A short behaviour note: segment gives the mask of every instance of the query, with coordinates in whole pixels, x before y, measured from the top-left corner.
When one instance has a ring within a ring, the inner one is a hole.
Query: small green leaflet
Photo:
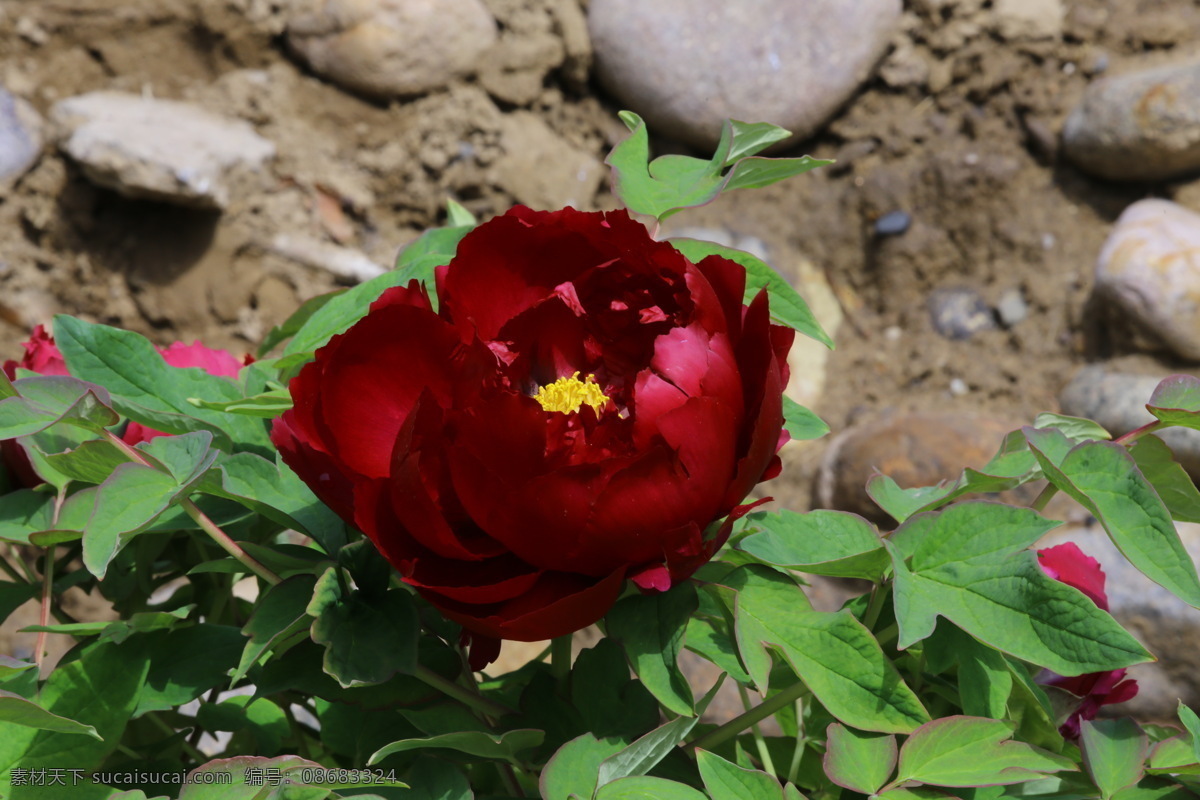
[[[634,112],[622,111],[619,116],[632,133],[614,148],[605,162],[613,168],[615,193],[630,211],[652,215],[661,220],[684,208],[701,206],[710,202],[725,190],[762,187],[833,162],[808,157],[774,159],[750,156],[791,135],[787,130],[763,123],[746,123],[730,120],[725,123],[716,153],[708,160],[679,155],[666,155],[650,160],[648,130],[643,120]]]
[[[1160,421],[1170,425],[1192,428],[1200,428],[1200,380],[1193,375],[1178,374],[1167,377],[1156,387],[1146,408]]]
[[[893,784],[899,785],[907,781],[916,781],[937,786],[968,787],[1015,784],[1039,779],[1050,773],[1076,769],[1071,759],[1011,739],[1012,731],[1009,723],[990,719],[961,716],[951,716],[929,722],[912,734],[900,750],[898,775]]]

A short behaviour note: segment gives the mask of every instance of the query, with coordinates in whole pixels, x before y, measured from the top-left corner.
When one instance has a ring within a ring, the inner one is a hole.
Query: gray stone
[[[220,210],[231,201],[235,184],[243,175],[258,170],[275,152],[275,146],[243,121],[220,117],[190,104],[114,92],[96,92],[63,100],[53,107],[51,115],[62,149],[81,166],[90,181],[130,197],[156,199],[181,205]]]
[[[1065,16],[1065,11],[1062,0],[995,0],[992,11],[995,29],[1002,38],[1009,40],[1017,40],[1056,39],[1061,37]]]
[[[874,228],[876,234],[882,236],[899,235],[905,233],[909,228],[912,222],[911,214],[902,210],[894,210],[883,215],[875,221]]]
[[[1200,60],[1106,77],[1089,86],[1080,105],[1069,115],[1063,130],[1064,151],[1068,158],[1084,170],[1101,177],[1117,180],[1163,180],[1200,168]]]
[[[996,305],[996,313],[1004,327],[1011,328],[1026,318],[1030,309],[1020,289],[1014,288],[1005,291],[1001,296]]]
[[[1143,375],[1111,371],[1102,365],[1089,365],[1078,370],[1060,393],[1059,400],[1063,413],[1094,420],[1116,437],[1142,426],[1155,419],[1145,408],[1155,388],[1168,375]],[[1156,434],[1170,446],[1176,458],[1194,478],[1200,476],[1200,430],[1174,427]]]
[[[0,88],[0,189],[5,189],[29,170],[40,156],[42,149],[42,120],[35,110],[25,101]]]
[[[961,340],[969,338],[980,331],[994,329],[996,324],[991,310],[976,291],[965,287],[937,289],[930,294],[927,303],[934,329],[943,336],[950,339]]]
[[[1156,349],[1165,346],[1184,358],[1200,362],[1200,215],[1167,200],[1147,199],[1132,204],[1121,214],[1102,249],[1097,262],[1095,288],[1096,298],[1114,311],[1123,325],[1131,329],[1135,345],[1143,349]]]
[[[496,42],[496,21],[480,0],[305,0],[288,21],[287,38],[290,47],[316,72],[347,89],[382,97],[422,94],[441,87],[474,71],[482,55]]]
[[[1178,700],[1195,707],[1200,700],[1200,611],[1191,607],[1141,574],[1116,548],[1101,527],[1095,525],[1090,527],[1067,526],[1054,531],[1035,545],[1040,549],[1068,541],[1075,542],[1083,552],[1099,561],[1106,576],[1106,587],[1111,613],[1123,625],[1159,660],[1155,663],[1136,665],[1127,674],[1139,681],[1139,693],[1134,699],[1121,706],[1119,712],[1140,718],[1174,719]],[[1179,522],[1176,529],[1195,563],[1200,558],[1200,526]]]
[[[598,78],[620,103],[645,117],[653,131],[702,147],[712,147],[718,139],[723,120],[766,121],[791,129],[797,140],[811,135],[856,91],[885,52],[901,12],[901,0],[810,0],[801,4],[786,0],[747,0],[738,4],[720,0],[591,0],[589,18]]]

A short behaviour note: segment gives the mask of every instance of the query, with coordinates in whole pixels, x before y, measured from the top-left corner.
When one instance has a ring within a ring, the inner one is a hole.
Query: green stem
[[[886,599],[887,592],[882,583],[876,583],[872,589],[867,608],[864,613],[863,625],[870,630],[874,629]]]
[[[775,775],[775,768],[764,738],[757,722],[750,725],[750,727],[763,767],[764,771],[771,775]],[[750,699],[746,687],[739,683],[737,687],[743,706],[748,712],[751,708]]]
[[[521,788],[512,765],[504,762],[497,762],[496,765],[502,785],[509,796],[517,798],[527,797]]]
[[[277,585],[283,581],[279,576],[245,552],[240,546],[209,518],[189,499],[182,499],[179,504],[183,509],[217,544],[251,572],[272,585]]]
[[[795,784],[807,740],[803,716],[803,698],[798,697],[795,702],[795,709],[797,724],[797,734],[794,749],[787,776],[787,782]]]
[[[253,558],[247,553],[188,498],[179,501],[180,506],[217,544],[251,572],[272,585],[280,584],[283,580],[267,567]],[[106,428],[103,432],[107,439],[130,459],[144,466],[154,468],[137,450],[126,443]]]
[[[1039,512],[1044,510],[1050,501],[1059,491],[1058,487],[1051,483],[1048,483],[1030,505],[1031,509]]]
[[[1146,424],[1124,434],[1115,439],[1113,443],[1120,444],[1126,444],[1135,441],[1145,435],[1152,433],[1169,426],[1165,423],[1159,420],[1155,420]]]
[[[516,711],[504,705],[472,692],[464,687],[440,675],[423,665],[418,665],[414,676],[433,688],[475,710],[493,717],[503,717]]]
[[[713,749],[752,725],[772,715],[804,694],[808,690],[803,682],[797,682],[753,708],[690,742],[689,747],[699,749]]]
[[[571,655],[572,635],[568,634],[554,638],[551,642],[551,672],[560,689],[565,690],[571,667]]]
[[[43,558],[43,577],[39,626],[48,626],[51,607],[53,603],[54,555],[56,548],[52,545],[46,549]],[[47,632],[43,630],[38,633],[35,646],[34,661],[39,671],[43,663]]]

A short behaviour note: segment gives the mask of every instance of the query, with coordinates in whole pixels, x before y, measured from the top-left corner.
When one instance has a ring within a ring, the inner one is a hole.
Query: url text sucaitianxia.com
[[[132,770],[118,771],[93,771],[81,769],[44,767],[30,768],[15,767],[10,771],[11,786],[47,787],[80,785],[86,782],[111,786],[153,784],[175,784],[234,785],[234,775],[230,772],[215,771],[175,772],[159,772]],[[248,785],[268,785],[271,775],[252,776],[247,769],[244,782]],[[258,770],[264,773],[268,770]]]

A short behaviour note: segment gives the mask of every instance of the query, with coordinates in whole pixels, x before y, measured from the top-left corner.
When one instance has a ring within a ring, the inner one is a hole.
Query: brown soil
[[[547,133],[600,160],[622,133],[612,101],[585,79],[588,58],[575,41],[537,84],[538,65],[465,82],[421,99],[384,104],[348,94],[310,74],[289,57],[281,37],[282,13],[270,0],[0,0],[0,79],[44,112],[58,99],[106,87],[185,100],[249,121],[279,146],[269,186],[218,216],[128,199],[94,187],[53,149],[0,202],[0,299],[12,324],[0,325],[0,353],[15,354],[29,327],[61,311],[141,331],[161,343],[196,339],[243,352],[305,299],[335,287],[336,278],[273,253],[268,243],[282,232],[358,247],[383,265],[424,228],[440,222],[446,197],[454,197],[485,218],[519,201],[555,196],[539,179],[558,170],[553,149],[538,148],[536,170],[518,143]],[[1056,131],[1092,76],[1154,53],[1194,46],[1200,14],[1191,0],[1074,0],[1060,41],[1005,42],[979,24],[985,0],[913,1],[897,43],[914,47],[928,74],[896,55],[823,132],[797,149],[839,163],[767,190],[735,193],[706,208],[678,215],[680,224],[722,227],[763,240],[780,265],[805,256],[823,269],[846,313],[818,409],[837,431],[862,410],[974,408],[1025,419],[1056,406],[1056,394],[1073,367],[1110,347],[1085,318],[1094,260],[1111,223],[1127,204],[1153,191],[1197,205],[1197,186],[1124,186],[1095,181],[1060,163]],[[932,290],[970,286],[989,303],[1017,288],[1030,307],[1025,321],[953,342],[933,330],[926,302]],[[550,0],[488,0],[514,50],[527,29],[544,36]],[[902,236],[875,236],[874,220],[894,209],[911,213],[913,225]],[[603,187],[580,201],[583,207],[612,207],[615,199]],[[956,397],[949,388],[957,377],[968,391]]]

